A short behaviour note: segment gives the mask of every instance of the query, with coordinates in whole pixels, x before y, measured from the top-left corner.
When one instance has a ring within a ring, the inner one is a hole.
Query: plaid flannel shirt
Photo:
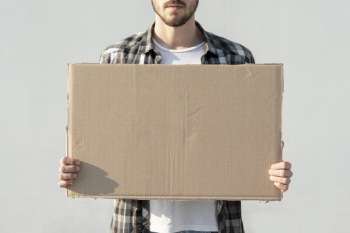
[[[100,58],[100,63],[137,64],[160,64],[161,56],[155,49],[152,39],[153,28],[155,23],[144,32],[137,33],[106,48]],[[149,200],[116,199],[114,202],[114,211],[110,228],[110,233],[149,233],[150,219]],[[218,36],[212,33],[205,31],[197,21],[196,26],[202,31],[204,38],[205,53],[201,58],[201,64],[227,64],[232,65],[250,63],[255,63],[254,58],[250,50],[239,44]],[[217,217],[219,233],[244,233],[243,223],[241,216],[241,201],[236,201],[217,200]]]

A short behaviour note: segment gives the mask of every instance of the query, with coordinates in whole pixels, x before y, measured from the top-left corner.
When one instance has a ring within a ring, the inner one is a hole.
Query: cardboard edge
[[[67,106],[66,123],[66,157],[69,157],[69,150],[68,152],[69,144],[69,137],[68,133],[69,121],[69,85],[69,79],[71,68],[71,64],[68,63],[67,66]],[[68,197],[69,197],[69,191],[67,187],[66,188],[65,196]]]
[[[281,109],[281,124],[280,128],[281,132],[281,146],[282,148],[283,134],[283,107],[284,91],[284,68],[283,64],[281,64],[280,69],[281,69],[280,73],[281,77],[281,107],[280,105]],[[281,147],[282,151],[282,162],[283,160],[283,150]]]
[[[131,195],[129,196],[112,196],[104,195],[96,197],[97,196],[89,195],[85,195],[72,192],[70,192],[70,196],[68,197],[75,198],[83,198],[104,199],[127,199],[148,200],[170,200],[179,201],[183,200],[183,201],[187,200],[191,201],[192,200],[217,200],[238,201],[263,201],[267,202],[272,201],[281,201],[281,200],[283,196],[273,197],[259,197],[261,196],[253,197],[235,197],[219,196],[209,197],[211,198],[206,197],[180,196],[182,197],[176,196],[151,196],[143,197]]]
[[[280,126],[281,142],[281,158],[283,162],[283,150],[282,146],[283,136],[283,109],[284,91],[284,65],[282,64],[280,64],[280,69],[281,87],[281,120]],[[284,192],[280,191],[280,198],[282,201],[283,197],[283,193]]]
[[[119,64],[111,63],[100,63],[84,62],[80,62],[82,63],[67,64],[70,66],[74,66],[97,65],[107,66],[114,65],[122,65],[133,66],[144,65],[142,64],[124,64],[117,63]],[[237,64],[234,66],[258,66],[256,65],[263,66],[283,66],[283,63],[247,63],[243,64]],[[184,64],[181,66],[199,66],[202,64]],[[206,64],[206,66],[217,66],[220,64]],[[158,64],[146,64],[149,66],[158,66]],[[162,66],[174,66],[172,65],[166,64]]]

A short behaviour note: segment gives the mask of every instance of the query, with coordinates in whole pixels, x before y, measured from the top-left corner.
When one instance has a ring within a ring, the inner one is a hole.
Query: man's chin
[[[182,26],[187,22],[170,21],[172,22],[166,21],[165,24],[171,27],[178,27]]]
[[[177,27],[184,25],[188,20],[185,19],[180,17],[181,16],[172,16],[174,17],[170,17],[165,20],[165,21],[163,20],[168,26]]]

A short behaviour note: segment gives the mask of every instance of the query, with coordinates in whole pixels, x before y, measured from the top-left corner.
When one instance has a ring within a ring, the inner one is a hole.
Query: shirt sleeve
[[[246,51],[245,61],[246,63],[255,64],[255,60],[253,55],[251,51],[249,50]]]
[[[99,63],[102,64],[110,63],[109,58],[109,54],[106,54],[104,50],[100,56]]]

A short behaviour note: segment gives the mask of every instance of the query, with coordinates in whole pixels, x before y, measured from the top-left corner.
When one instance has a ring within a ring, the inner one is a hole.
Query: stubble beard
[[[177,12],[172,12],[169,18],[165,14],[163,15],[160,13],[155,5],[152,0],[152,5],[155,12],[162,20],[165,24],[171,27],[178,27],[182,26],[192,17],[196,10],[198,5],[199,0],[198,0],[193,4],[191,5],[189,11],[182,16],[177,16]],[[167,6],[171,4],[183,6],[184,8],[188,8],[186,4],[180,0],[170,0],[163,4],[163,10]]]

